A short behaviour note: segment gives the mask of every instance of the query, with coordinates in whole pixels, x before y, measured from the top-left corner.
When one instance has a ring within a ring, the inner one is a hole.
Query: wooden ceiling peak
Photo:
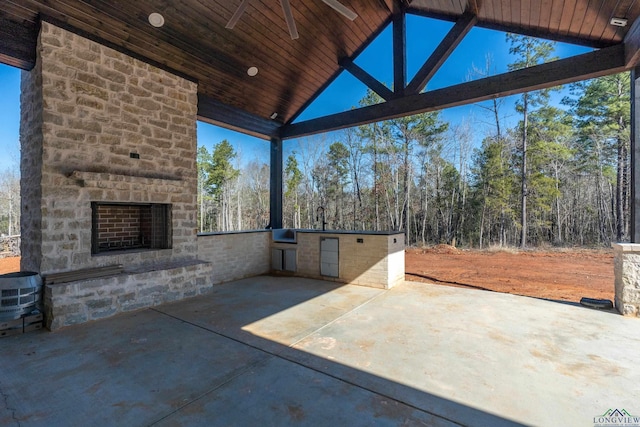
[[[299,30],[299,39],[291,39],[279,0],[251,0],[232,30],[226,29],[234,13],[245,0],[143,0],[115,2],[104,0],[3,0],[0,16],[0,62],[30,70],[35,62],[35,50],[41,16],[46,16],[72,30],[198,82],[201,117],[269,139],[281,123],[291,123],[346,68],[395,105],[419,93],[438,67],[474,25],[482,27],[569,42],[600,48],[625,44],[626,65],[636,63],[640,57],[640,31],[636,23],[640,14],[640,0],[554,0],[552,8],[548,0],[339,0],[342,4],[359,15],[353,22],[337,13],[320,0],[290,0],[291,11]],[[454,26],[414,79],[407,83],[402,28],[405,12],[456,22]],[[394,51],[394,84],[399,90],[392,92],[352,63],[358,54],[394,20],[398,26]],[[166,24],[161,28],[150,27],[147,18],[152,11],[162,13]],[[616,28],[610,24],[611,17],[626,18],[631,25]],[[259,71],[253,78],[246,73],[250,67],[257,67]],[[279,121],[269,119],[276,112]]]

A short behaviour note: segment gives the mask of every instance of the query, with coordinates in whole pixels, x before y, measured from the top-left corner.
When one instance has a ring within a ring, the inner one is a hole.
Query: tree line
[[[609,245],[611,241],[628,241],[630,214],[630,77],[627,72],[570,85],[568,94],[559,106],[550,104],[551,89],[526,93],[520,96],[512,113],[519,115],[517,123],[512,128],[504,125],[505,104],[499,98],[481,105],[492,124],[478,146],[474,148],[476,130],[471,122],[452,125],[444,120],[439,112],[426,113],[348,129],[339,133],[299,141],[284,161],[284,227],[320,228],[317,207],[323,206],[329,229],[404,230],[409,245],[424,245],[442,243],[467,246]],[[228,140],[214,145],[212,152],[201,146],[198,152],[199,195],[199,220],[201,232],[265,228],[269,221],[269,166],[263,160],[242,164]],[[515,61],[508,66],[513,71],[553,60],[554,43],[510,34],[506,38]],[[382,102],[376,94],[369,92],[360,102],[360,107]]]
[[[0,173],[0,236],[11,236],[20,234],[20,179],[13,169],[9,168]]]

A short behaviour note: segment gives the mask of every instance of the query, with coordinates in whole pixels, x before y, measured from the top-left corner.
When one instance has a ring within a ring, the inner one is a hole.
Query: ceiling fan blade
[[[326,4],[341,14],[348,19],[352,21],[356,19],[358,15],[350,9],[346,7],[337,0],[321,0]]]
[[[298,39],[299,37],[295,22],[290,5],[289,0],[281,0],[281,3],[286,22],[289,30],[290,35],[292,40]]]
[[[241,4],[240,4],[231,18],[226,25],[225,28],[229,29],[233,29],[236,24],[247,7],[250,0],[242,0]]]

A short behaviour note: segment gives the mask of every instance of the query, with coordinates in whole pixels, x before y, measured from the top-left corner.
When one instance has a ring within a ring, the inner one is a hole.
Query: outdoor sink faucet
[[[318,221],[320,220],[320,216],[321,214],[322,222],[322,231],[325,231],[326,229],[327,222],[325,220],[325,209],[323,206],[319,206],[317,209],[316,214],[316,221]]]

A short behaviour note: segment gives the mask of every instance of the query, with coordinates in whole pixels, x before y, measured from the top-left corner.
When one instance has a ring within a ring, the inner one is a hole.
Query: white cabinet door
[[[339,277],[339,238],[322,238],[320,244],[321,244],[320,253],[320,272],[322,276],[333,277]]]

